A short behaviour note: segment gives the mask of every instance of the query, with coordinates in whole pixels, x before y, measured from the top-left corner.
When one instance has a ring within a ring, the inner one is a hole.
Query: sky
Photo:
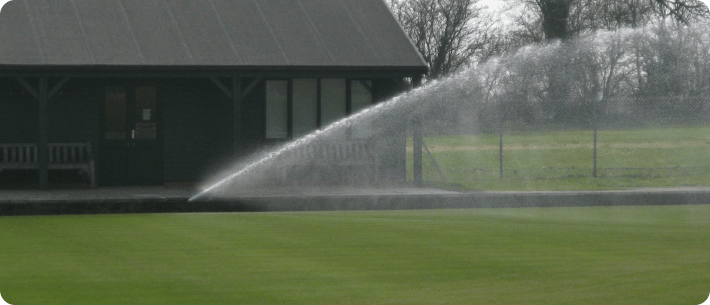
[[[509,12],[502,12],[503,6],[506,0],[478,0],[478,6],[485,6],[488,8],[485,13],[487,16],[492,16],[498,20],[500,25],[504,27],[510,26],[513,22],[513,12],[507,11]]]
[[[504,2],[501,0],[479,0],[479,3],[487,6],[491,9],[496,9]]]

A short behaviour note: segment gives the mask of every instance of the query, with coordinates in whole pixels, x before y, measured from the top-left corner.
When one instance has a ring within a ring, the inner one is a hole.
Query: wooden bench
[[[92,188],[96,188],[95,169],[95,163],[91,148],[91,143],[49,143],[48,148],[49,152],[48,169],[53,170],[63,170],[72,169],[81,170],[88,174],[90,179],[90,184]],[[15,144],[0,144],[0,171],[5,170],[39,169],[40,165],[37,144],[33,143],[19,143]]]
[[[301,184],[309,173],[311,179],[348,179],[350,183],[354,183],[358,179],[368,183],[372,183],[378,180],[380,161],[373,148],[372,142],[368,141],[322,141],[294,149],[286,154],[285,159],[287,166],[283,168],[284,180]],[[324,174],[329,177],[313,177],[313,174]]]

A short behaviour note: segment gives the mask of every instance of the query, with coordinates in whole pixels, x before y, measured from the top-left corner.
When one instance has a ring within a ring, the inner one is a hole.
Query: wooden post
[[[242,142],[242,98],[243,100],[242,85],[241,87],[242,82],[241,78],[235,76],[232,79],[232,87],[233,89],[232,93],[233,113],[233,153],[235,156],[239,154]]]
[[[48,85],[48,77],[44,76],[39,78],[39,90],[35,90],[33,86],[28,83],[23,77],[16,77],[17,81],[38,101],[38,116],[39,120],[38,125],[37,148],[36,154],[39,165],[39,179],[40,189],[44,190],[48,189],[48,170],[49,160],[48,137],[49,122],[48,115],[48,100],[56,93],[68,82],[69,78],[62,78],[50,91]]]
[[[48,183],[48,163],[49,159],[48,150],[48,127],[49,123],[48,116],[48,103],[49,97],[47,77],[39,77],[39,90],[38,94],[39,106],[39,117],[38,140],[39,174],[39,182],[41,190],[47,190],[49,186]]]

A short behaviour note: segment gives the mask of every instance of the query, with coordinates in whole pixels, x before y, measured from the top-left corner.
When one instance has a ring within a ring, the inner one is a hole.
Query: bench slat
[[[94,159],[91,153],[91,142],[84,143],[51,143],[47,145],[49,169],[76,169],[85,171],[89,174],[91,187],[96,187]],[[4,169],[39,169],[38,149],[36,144],[32,143],[19,143],[15,144],[0,144],[0,171]]]

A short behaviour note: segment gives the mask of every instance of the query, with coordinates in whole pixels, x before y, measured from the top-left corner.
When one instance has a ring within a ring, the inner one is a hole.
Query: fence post
[[[423,158],[422,149],[423,139],[421,121],[419,117],[416,117],[413,121],[413,174],[414,182],[416,186],[422,186],[423,182]]]
[[[504,177],[503,170],[504,166],[503,151],[503,118],[501,115],[501,119],[499,125],[499,172],[501,181]]]
[[[595,122],[594,131],[594,143],[593,162],[593,177],[597,178],[596,177],[598,176],[597,163],[597,137],[598,139],[597,131],[597,127]]]
[[[598,114],[597,116],[598,108],[598,99],[594,99],[593,112],[593,134],[594,132],[593,141],[594,141],[593,148],[593,176],[594,178],[598,177],[597,160],[598,137]]]
[[[423,186],[423,164],[422,145],[423,141],[422,126],[422,118],[417,112],[414,116],[412,121],[413,133],[413,176],[414,182],[416,186]],[[412,87],[415,88],[420,87],[422,83],[423,75],[415,75],[412,79]]]

